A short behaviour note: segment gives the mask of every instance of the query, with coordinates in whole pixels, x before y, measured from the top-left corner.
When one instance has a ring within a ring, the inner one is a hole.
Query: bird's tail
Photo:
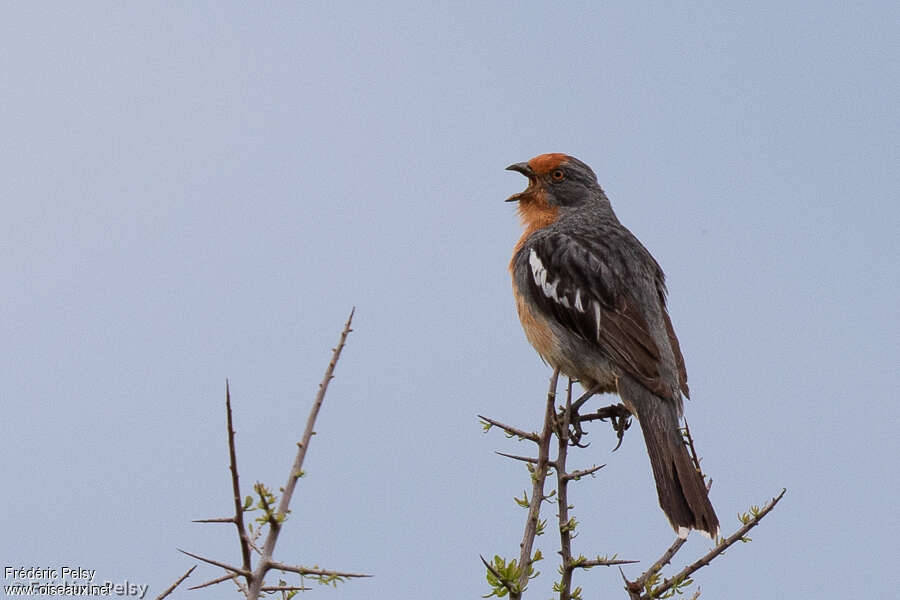
[[[619,393],[626,405],[636,413],[646,444],[656,484],[660,505],[679,537],[686,537],[690,529],[695,529],[714,539],[719,535],[719,522],[708,496],[706,484],[685,446],[681,433],[677,406],[675,402],[661,398],[625,374],[619,380]]]

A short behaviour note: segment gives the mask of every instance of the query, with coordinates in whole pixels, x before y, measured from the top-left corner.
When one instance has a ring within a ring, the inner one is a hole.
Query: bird
[[[506,167],[529,178],[526,190],[508,197],[507,202],[515,202],[524,231],[515,245],[509,268],[518,315],[528,341],[546,363],[583,385],[587,396],[600,393],[615,393],[640,424],[656,485],[659,504],[679,538],[685,539],[691,529],[715,540],[719,534],[719,521],[709,498],[705,479],[685,446],[680,424],[683,413],[683,398],[689,397],[685,363],[667,308],[667,292],[664,273],[654,257],[618,219],[593,170],[581,160],[562,153],[548,153]]]

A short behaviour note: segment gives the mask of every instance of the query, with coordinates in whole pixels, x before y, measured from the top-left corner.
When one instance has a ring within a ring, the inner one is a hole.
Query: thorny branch
[[[519,429],[482,415],[477,415],[481,420],[490,425],[498,427],[504,430],[511,437],[517,437],[521,439],[526,439],[538,443],[542,440],[537,434],[533,432],[529,433]]]
[[[684,418],[684,426],[682,436],[692,461],[696,469],[704,480],[706,480],[707,490],[708,492],[712,485],[712,479],[707,477],[703,472],[700,464],[701,460],[695,448],[694,443],[687,420]]]
[[[569,516],[568,483],[596,472],[605,465],[568,472],[566,464],[570,447],[584,447],[579,442],[583,433],[578,425],[595,420],[611,419],[620,443],[631,414],[622,404],[605,407],[586,415],[579,415],[577,410],[586,400],[585,395],[572,402],[572,380],[568,384],[565,405],[557,412],[554,408],[558,371],[553,371],[542,433],[537,435],[480,415],[486,430],[493,426],[501,428],[510,436],[538,444],[538,458],[500,452],[496,454],[527,463],[533,484],[532,494],[528,502],[528,515],[517,568],[512,568],[498,555],[493,565],[482,557],[495,596],[509,595],[512,600],[520,600],[530,578],[534,578],[532,567],[532,550],[535,537],[541,529],[540,504],[553,495],[544,495],[545,478],[550,468],[556,471],[556,500],[562,564],[560,568],[561,580],[553,585],[561,600],[581,599],[581,588],[573,587],[573,573],[577,569],[627,564],[637,562],[604,557],[589,560],[583,556],[573,557],[571,548],[577,522]],[[727,539],[719,539],[716,547],[675,575],[660,581],[660,573],[687,541],[678,537],[661,557],[636,580],[630,581],[622,574],[630,600],[653,600],[667,594],[682,593],[682,587],[690,583],[690,576],[738,541],[750,541],[744,536],[767,515],[784,495],[785,489],[761,509],[754,508],[741,519],[745,524]],[[698,469],[699,461],[686,422],[684,431],[685,443]],[[557,454],[555,460],[549,458],[549,437],[557,436]],[[696,600],[700,594],[699,589],[694,592],[691,600]],[[510,574],[514,572],[518,576],[514,582]]]
[[[659,597],[676,585],[684,581],[701,568],[708,565],[718,556],[738,541],[749,541],[744,537],[752,529],[773,509],[786,493],[786,489],[783,489],[780,494],[770,500],[762,509],[752,510],[752,516],[733,534],[727,538],[718,540],[718,544],[706,554],[689,565],[685,567],[677,574],[664,580],[659,586],[653,588],[643,595],[633,592],[630,585],[625,585],[632,599],[647,600]],[[657,572],[671,559],[681,546],[677,542],[652,566],[651,570],[658,565]],[[641,582],[641,588],[645,587],[646,582],[651,575],[649,570],[634,583]]]
[[[336,578],[363,578],[370,577],[370,575],[343,572],[314,568],[310,568],[288,565],[280,562],[272,561],[270,564],[271,569],[287,572],[291,572],[307,576],[318,576]]]
[[[524,462],[534,464],[538,462],[537,458],[521,456],[500,452],[496,452],[496,454],[515,460]]]
[[[669,563],[682,546],[687,540],[687,538],[676,537],[673,543],[655,563],[648,569],[634,582],[632,587],[638,590],[643,589],[648,579],[657,573]]]
[[[279,591],[286,592],[308,589],[303,586],[280,585],[276,586],[266,586],[263,579],[270,570],[295,573],[316,578],[321,582],[331,582],[349,578],[370,577],[366,575],[290,565],[275,561],[272,557],[284,520],[290,512],[290,503],[298,480],[303,474],[302,468],[307,450],[314,431],[315,423],[335,368],[350,332],[355,308],[348,317],[319,387],[307,420],[287,482],[282,489],[282,494],[277,509],[269,502],[275,498],[261,483],[254,486],[259,498],[259,504],[266,516],[263,523],[268,525],[268,533],[261,549],[253,542],[262,529],[257,529],[253,536],[249,535],[243,517],[244,511],[250,509],[249,504],[242,504],[237,466],[234,431],[231,406],[230,390],[226,381],[226,404],[229,452],[233,499],[235,512],[234,517],[197,520],[206,523],[234,523],[237,529],[242,557],[242,565],[238,567],[181,550],[184,554],[226,570],[225,575],[190,588],[197,589],[232,580],[249,600],[257,600],[263,592]],[[260,554],[256,567],[252,567],[251,549]]]
[[[557,486],[557,499],[560,545],[560,554],[562,561],[560,587],[560,600],[570,600],[571,587],[573,571],[571,549],[571,541],[575,523],[568,518],[568,480],[565,472],[569,440],[569,429],[572,404],[572,381],[570,377],[567,384],[566,405],[557,417],[556,422],[556,432],[558,443],[556,464]]]
[[[241,551],[243,571],[251,571],[251,560],[249,538],[244,523],[240,488],[235,446],[235,434],[232,415],[230,392],[230,386],[226,380],[226,400],[229,454],[234,508],[235,512],[233,521],[237,529]],[[250,584],[249,578],[245,583]]]
[[[556,415],[556,434],[558,442],[558,450],[555,465],[557,477],[557,497],[559,532],[560,537],[561,577],[558,587],[560,600],[569,600],[575,595],[580,598],[579,588],[572,589],[572,581],[574,570],[578,568],[586,570],[596,566],[608,566],[634,563],[635,561],[600,558],[588,559],[582,556],[573,559],[571,545],[576,525],[575,519],[569,517],[568,490],[569,482],[594,473],[605,465],[600,465],[584,470],[567,472],[568,447],[576,444],[570,438],[570,427],[572,418],[579,416],[573,412],[572,393],[573,380],[569,378],[567,386],[566,405]]]
[[[571,551],[571,542],[574,537],[575,519],[569,517],[568,483],[598,471],[604,465],[594,466],[588,469],[568,472],[566,466],[569,446],[577,445],[569,430],[574,418],[578,418],[572,398],[572,379],[568,382],[565,406],[557,412],[555,405],[559,373],[554,371],[548,392],[543,429],[540,435],[528,433],[520,429],[480,415],[482,421],[502,429],[509,435],[534,442],[538,445],[538,458],[498,452],[502,456],[527,463],[532,480],[532,492],[528,504],[528,514],[518,562],[517,579],[511,582],[497,567],[506,567],[505,562],[493,565],[481,557],[487,571],[513,600],[521,598],[530,578],[534,577],[532,564],[538,555],[532,553],[535,537],[543,526],[540,520],[540,507],[543,502],[555,493],[558,507],[558,529],[560,537],[562,564],[560,571],[563,579],[555,586],[560,592],[560,600],[569,600],[580,597],[580,588],[573,589],[571,584],[574,571],[578,569],[634,563],[630,561],[603,558],[589,559],[583,556],[573,557]],[[557,489],[548,496],[544,492],[545,479],[551,467],[556,471]],[[555,435],[558,441],[556,459],[551,461],[549,454],[550,439]]]
[[[538,459],[532,475],[533,485],[531,499],[523,539],[520,545],[520,555],[519,564],[522,570],[518,582],[519,595],[523,592],[527,584],[531,570],[533,542],[537,533],[540,514],[540,507],[545,498],[544,493],[544,485],[548,469],[550,440],[552,435],[552,423],[555,410],[555,401],[559,370],[555,369],[550,379],[550,386],[547,397],[544,426],[540,438],[538,453]]]
[[[196,568],[196,565],[194,565],[184,574],[178,579],[168,588],[159,595],[155,600],[162,600],[172,593],[185,579],[187,579]]]
[[[234,579],[237,575],[232,573],[228,573],[222,576],[189,588],[187,589],[192,590],[200,589],[202,588],[211,586],[222,582]]]

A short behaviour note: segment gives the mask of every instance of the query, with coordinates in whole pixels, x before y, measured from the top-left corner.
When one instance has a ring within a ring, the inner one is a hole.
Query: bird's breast
[[[518,289],[514,276],[513,281],[514,294],[516,300],[517,312],[523,329],[529,342],[542,358],[546,362],[554,367],[560,367],[560,349],[558,340],[546,318],[532,308],[524,294]]]

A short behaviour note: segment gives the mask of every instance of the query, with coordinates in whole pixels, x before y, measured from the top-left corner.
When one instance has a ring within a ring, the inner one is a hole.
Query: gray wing
[[[522,249],[528,270],[527,287],[539,310],[582,339],[593,344],[614,364],[634,377],[657,395],[671,397],[671,384],[665,381],[660,372],[660,352],[636,299],[627,286],[628,260],[598,236],[574,236],[556,231],[536,236]],[[658,271],[657,286],[666,328],[678,368],[681,390],[687,395],[686,375],[680,349],[665,307],[665,291],[661,270],[647,252],[653,267]]]

